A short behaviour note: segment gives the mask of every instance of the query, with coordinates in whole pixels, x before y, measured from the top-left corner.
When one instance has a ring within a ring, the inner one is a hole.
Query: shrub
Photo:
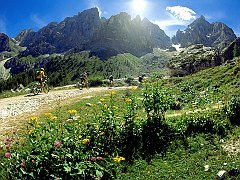
[[[224,108],[224,110],[228,117],[230,121],[233,125],[240,125],[240,96],[233,96],[235,97],[231,97],[230,100],[229,100]]]

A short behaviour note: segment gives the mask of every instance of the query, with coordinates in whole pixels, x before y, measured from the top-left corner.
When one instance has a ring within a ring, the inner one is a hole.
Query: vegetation
[[[240,160],[237,153],[230,153],[223,145],[230,146],[229,139],[239,140],[240,132],[239,128],[240,120],[240,99],[239,95],[240,81],[240,62],[238,58],[231,62],[184,77],[179,77],[163,79],[149,78],[144,84],[144,89],[133,89],[121,92],[112,92],[101,97],[97,97],[79,102],[70,106],[63,107],[39,117],[32,117],[27,125],[25,132],[19,135],[17,132],[9,133],[5,140],[5,144],[0,151],[1,160],[0,167],[0,176],[6,179],[143,179],[214,179],[219,170],[226,170],[230,179],[240,179]],[[110,72],[105,69],[112,67],[111,73],[117,73],[123,63],[125,67],[120,70],[128,72],[137,67],[141,67],[140,60],[128,54],[120,55],[106,61],[100,61],[95,57],[91,57],[86,53],[79,54],[71,54],[63,56],[57,56],[52,59],[50,64],[46,65],[52,84],[64,84],[76,80],[80,72],[88,70],[90,78],[96,78],[94,82],[99,81]],[[118,62],[117,66],[111,65],[113,61]],[[75,72],[73,67],[79,67]],[[130,84],[133,78],[128,78]],[[203,167],[209,164],[209,169]],[[130,61],[125,57],[132,57]],[[67,62],[62,65],[62,61]],[[97,77],[93,76],[94,72]]]

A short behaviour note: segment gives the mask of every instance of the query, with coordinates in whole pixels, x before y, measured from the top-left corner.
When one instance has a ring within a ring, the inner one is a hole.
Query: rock
[[[90,51],[92,55],[96,55],[102,59],[106,59],[112,56],[114,56],[120,53],[130,53],[136,56],[141,56],[147,53],[152,52],[153,48],[167,48],[171,46],[171,39],[155,24],[151,23],[148,19],[144,18],[143,20],[138,16],[131,20],[131,16],[124,12],[110,17],[109,19],[104,19],[99,17],[99,13],[97,8],[93,8],[84,11],[73,17],[69,17],[59,23],[52,22],[38,31],[35,32],[28,30],[20,32],[16,39],[21,41],[20,45],[28,47],[25,51],[21,53],[21,56],[31,55],[36,57],[42,54],[62,53],[70,50],[79,51],[85,50]]]
[[[205,173],[206,172],[209,171],[209,165],[205,165],[204,168]]]
[[[10,39],[9,38],[6,34],[2,33],[0,33],[0,52],[7,51],[11,51],[9,43]]]
[[[222,170],[218,172],[217,175],[218,179],[221,180],[225,180],[227,177],[227,172],[228,171]]]
[[[220,22],[210,23],[206,20],[204,16],[201,16],[201,17],[197,19],[192,23],[190,24],[186,30],[182,31],[178,30],[176,34],[172,39],[173,44],[181,44],[181,47],[187,47],[194,44],[203,44],[204,46],[208,46],[216,48],[221,50],[223,49],[234,40],[236,39],[236,35],[234,34],[233,30],[223,23]]]

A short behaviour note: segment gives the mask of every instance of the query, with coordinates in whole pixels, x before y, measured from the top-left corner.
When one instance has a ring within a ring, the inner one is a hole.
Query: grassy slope
[[[233,168],[239,168],[240,164],[240,160],[238,155],[229,153],[223,150],[222,145],[226,144],[231,147],[230,141],[237,143],[240,137],[240,127],[235,127],[233,131],[226,137],[222,138],[218,136],[207,134],[199,134],[188,137],[186,142],[173,142],[166,153],[162,155],[156,155],[149,164],[143,160],[136,160],[133,165],[129,167],[127,171],[120,176],[118,180],[133,179],[210,179],[214,179],[217,177],[217,173],[221,170],[229,171]],[[167,112],[168,115],[175,114],[181,115],[184,112],[198,108],[204,108],[213,106],[218,101],[227,99],[233,95],[239,95],[240,86],[240,61],[235,58],[235,61],[221,66],[208,69],[186,77],[168,79],[165,84],[176,93],[174,94],[182,100],[182,108],[186,110],[174,111]],[[208,164],[210,167],[209,171],[205,172],[203,167]],[[228,179],[237,179],[237,177],[230,174]],[[194,103],[202,99],[207,99],[200,103]],[[202,95],[204,91],[204,96]]]

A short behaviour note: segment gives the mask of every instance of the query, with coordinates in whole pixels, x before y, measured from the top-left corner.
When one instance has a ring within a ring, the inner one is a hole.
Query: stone
[[[227,177],[227,172],[228,171],[222,170],[218,172],[217,175],[218,179],[221,180],[225,180]]]

